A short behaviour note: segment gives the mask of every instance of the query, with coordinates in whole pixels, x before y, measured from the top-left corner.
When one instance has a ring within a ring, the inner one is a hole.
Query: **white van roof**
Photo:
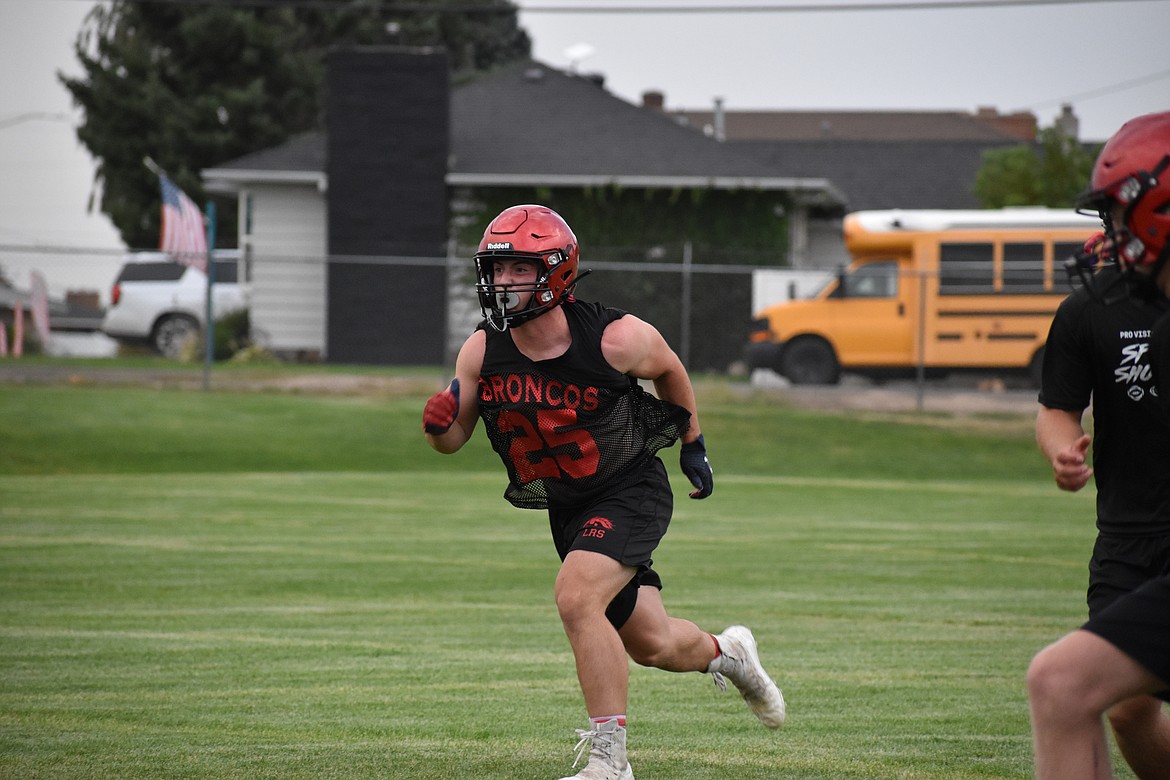
[[[1000,209],[976,210],[916,210],[906,209],[860,211],[847,215],[857,221],[866,232],[918,231],[934,231],[991,228],[1091,228],[1100,226],[1100,220],[1095,216],[1080,214],[1070,209],[1057,209],[1042,207],[1015,207]]]

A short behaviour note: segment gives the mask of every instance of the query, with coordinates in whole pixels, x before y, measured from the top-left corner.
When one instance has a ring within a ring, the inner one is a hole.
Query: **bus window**
[[[1053,292],[1064,292],[1081,287],[1083,282],[1075,272],[1070,273],[1065,262],[1083,250],[1083,243],[1056,242],[1053,246]]]
[[[1080,243],[1055,242],[1053,246],[1054,250],[1054,267],[1061,267],[1065,260],[1081,252],[1084,245]]]
[[[897,296],[898,276],[897,261],[880,261],[865,264],[843,277],[843,297],[856,298],[891,298]]]
[[[940,243],[939,293],[943,295],[956,295],[989,294],[994,292],[994,264],[993,245],[989,243],[945,243]]]
[[[1002,291],[1007,294],[1045,293],[1044,256],[1044,245],[1040,243],[1004,243],[1003,251]]]

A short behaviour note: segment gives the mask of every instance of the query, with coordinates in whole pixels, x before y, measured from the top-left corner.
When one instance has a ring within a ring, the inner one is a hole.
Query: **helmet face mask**
[[[494,330],[503,331],[509,327],[522,324],[549,311],[568,299],[578,278],[578,247],[575,236],[565,221],[551,209],[536,205],[523,205],[507,208],[489,224],[474,259],[477,276],[476,290],[483,316]],[[499,261],[528,261],[536,266],[536,280],[532,283],[496,283],[495,266]]]

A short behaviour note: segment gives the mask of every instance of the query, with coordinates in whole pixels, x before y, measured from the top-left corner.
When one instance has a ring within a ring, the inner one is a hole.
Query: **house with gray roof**
[[[796,177],[814,174],[828,179],[843,196],[844,206],[840,212],[822,211],[813,216],[810,227],[810,252],[804,257],[794,257],[792,264],[831,267],[848,261],[841,236],[841,218],[845,212],[875,209],[977,209],[982,207],[974,192],[974,183],[985,152],[1036,142],[1038,121],[1032,112],[1002,113],[992,107],[980,107],[972,113],[952,111],[729,110],[718,100],[711,109],[666,109],[664,94],[651,90],[643,95],[643,106],[736,147],[758,160],[762,167]],[[1077,138],[1079,122],[1067,104],[1056,124],[1067,136]]]
[[[697,128],[719,140],[738,141],[812,141],[843,140],[876,142],[887,141],[1001,141],[1030,142],[1036,140],[1037,118],[1030,112],[1002,114],[992,107],[982,107],[973,113],[954,111],[850,111],[814,110],[792,111],[762,110],[727,110],[720,101],[710,110],[674,109],[666,112],[663,93],[650,92],[643,94],[643,106],[665,112],[680,124]],[[1066,114],[1071,114],[1071,108],[1066,106]]]
[[[443,114],[448,147],[442,179],[447,193],[449,257],[462,258],[496,205],[538,199],[554,206],[569,193],[579,193],[569,219],[576,229],[581,193],[646,200],[654,193],[709,198],[685,216],[693,226],[706,220],[704,209],[746,198],[766,199],[759,211],[774,236],[775,264],[795,268],[832,268],[847,260],[839,231],[846,211],[891,208],[978,208],[972,187],[985,150],[1023,144],[1036,130],[1032,114],[1001,115],[985,108],[975,112],[739,112],[665,111],[660,97],[650,92],[638,106],[609,93],[599,78],[560,71],[536,61],[523,61],[451,86]],[[348,307],[330,291],[330,270],[340,259],[334,240],[355,223],[393,220],[393,210],[376,211],[341,226],[329,206],[338,176],[367,176],[361,165],[331,168],[331,159],[350,150],[331,147],[329,133],[319,131],[202,172],[209,190],[239,194],[240,245],[253,268],[252,323],[256,339],[277,352],[331,358],[330,333],[347,324],[331,321],[330,312]],[[451,301],[442,306],[464,311],[464,321],[450,327],[448,353],[477,315],[470,302]],[[392,93],[366,96],[380,110],[402,98]],[[449,273],[451,290],[467,289],[466,274]],[[654,240],[645,236],[606,236],[606,240]],[[600,236],[589,236],[586,249],[599,245]],[[468,264],[453,260],[449,265],[463,272]],[[398,113],[419,110],[418,99]],[[433,89],[422,102],[439,100]]]
[[[747,151],[715,141],[699,131],[615,97],[593,79],[567,73],[527,60],[451,88],[449,96],[449,146],[445,176],[454,235],[460,225],[482,226],[484,220],[474,204],[490,192],[537,194],[552,191],[772,193],[793,225],[807,224],[790,216],[811,209],[841,209],[845,199],[830,181],[821,177],[775,175]],[[329,135],[311,132],[284,144],[202,171],[208,190],[237,193],[240,205],[240,246],[251,265],[253,331],[258,340],[277,352],[331,359],[331,308],[346,306],[322,294],[338,253],[329,251],[339,227],[330,215],[330,194],[336,192]],[[790,253],[787,246],[775,247],[778,265]],[[394,101],[395,95],[378,95],[377,100]]]
[[[714,143],[702,133],[615,97],[593,78],[563,72],[531,61],[514,65],[453,89],[451,100],[452,157],[448,183],[453,186],[488,187],[498,186],[663,188],[692,187],[720,190],[750,188],[794,193],[825,204],[840,203],[841,196],[824,177],[789,177],[762,170],[754,157],[726,144]]]

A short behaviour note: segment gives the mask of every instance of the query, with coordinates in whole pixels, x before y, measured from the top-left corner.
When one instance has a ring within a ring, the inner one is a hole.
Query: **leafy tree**
[[[504,11],[454,14],[442,9],[453,0],[427,0],[434,9],[398,14],[356,0],[278,4],[250,7],[221,3],[187,4],[126,0],[97,5],[88,17],[73,46],[84,73],[76,79],[57,74],[85,115],[77,135],[97,161],[95,181],[104,190],[100,206],[132,248],[158,245],[160,197],[157,177],[144,166],[143,157],[152,157],[197,204],[206,200],[199,171],[280,144],[295,135],[324,127],[325,55],[331,46],[384,44],[445,46],[455,76],[529,56],[531,41],[517,25],[516,10],[507,0],[486,0]],[[220,236],[234,237],[235,208],[219,207]]]
[[[1053,127],[1041,130],[1038,143],[984,152],[982,165],[977,173],[974,191],[985,208],[1032,205],[1071,209],[1077,196],[1088,184],[1097,150],[1083,145]]]

